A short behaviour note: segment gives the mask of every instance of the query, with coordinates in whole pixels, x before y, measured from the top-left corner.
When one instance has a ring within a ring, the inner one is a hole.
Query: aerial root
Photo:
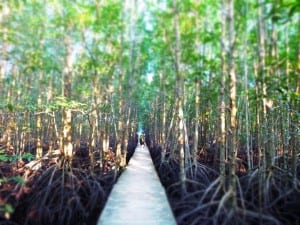
[[[192,165],[186,169],[186,179],[183,181],[179,180],[179,162],[174,158],[170,157],[166,160],[160,162],[160,155],[158,151],[153,151],[153,157],[157,156],[155,163],[161,182],[165,186],[174,214],[179,225],[237,225],[241,224],[246,225],[296,225],[300,224],[300,193],[299,189],[300,185],[300,165],[298,162],[297,177],[290,172],[274,166],[267,173],[263,173],[262,168],[257,168],[240,177],[236,176],[236,185],[233,191],[229,186],[228,178],[221,177],[220,173],[202,164]],[[182,190],[182,182],[185,184],[186,189]],[[265,175],[266,179],[262,179]]]
[[[67,225],[76,224],[84,224],[88,221],[96,221],[102,208],[103,209],[107,194],[110,189],[106,186],[112,186],[113,179],[100,179],[98,175],[93,175],[81,170],[68,170],[54,166],[47,169],[44,173],[28,182],[30,192],[26,194],[20,199],[20,203],[16,209],[14,215],[14,219],[21,224],[31,225],[32,224],[63,224]]]

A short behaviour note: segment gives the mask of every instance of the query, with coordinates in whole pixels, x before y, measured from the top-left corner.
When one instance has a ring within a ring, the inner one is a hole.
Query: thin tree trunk
[[[126,160],[128,143],[129,133],[130,129],[129,129],[131,113],[132,97],[132,90],[135,86],[135,79],[134,79],[137,61],[136,44],[136,26],[137,14],[136,16],[137,10],[137,0],[134,0],[130,1],[131,6],[130,9],[130,22],[129,20],[130,28],[129,34],[130,42],[130,48],[129,53],[130,51],[129,60],[129,71],[128,79],[127,83],[129,88],[128,90],[127,115],[123,115],[123,127],[125,124],[125,128],[123,128],[122,133],[123,131],[122,140],[122,145],[120,166],[123,167],[126,165]]]
[[[158,124],[159,120],[158,122],[159,118],[159,111],[158,109],[155,113],[154,111],[154,120],[153,118],[154,124],[154,132],[153,139],[155,143],[153,144],[156,145],[157,143],[156,144],[157,140],[159,144],[159,131]],[[158,108],[158,96],[156,96],[154,100],[154,104],[153,108]]]
[[[8,29],[5,24],[6,22],[6,17],[9,16],[9,7],[7,1],[4,1],[2,6],[0,9],[0,31],[2,35],[1,51],[0,70],[0,96],[4,96],[6,92],[4,88],[6,86],[2,84],[5,82],[1,82],[5,79],[6,74],[7,60],[7,45],[8,33]]]
[[[266,56],[265,43],[266,37],[262,11],[263,0],[258,0],[258,18],[259,40],[258,47],[259,55],[259,62],[258,69],[259,75],[261,79],[260,84],[260,88],[262,91],[262,110],[261,121],[260,121],[262,125],[261,131],[261,135],[263,146],[263,158],[262,162],[263,174],[263,180],[265,180],[264,177],[266,176],[266,172],[269,171],[272,165],[272,155],[269,143],[268,120],[267,110],[268,106],[267,95],[267,89],[265,81],[266,77],[265,68],[266,70],[266,65],[265,60]]]
[[[228,29],[228,42],[229,46],[228,61],[228,72],[230,84],[230,92],[229,96],[230,104],[230,127],[228,140],[229,152],[230,170],[229,174],[230,182],[230,190],[232,195],[232,199],[231,203],[232,207],[236,207],[236,178],[235,171],[236,163],[237,141],[237,136],[236,132],[237,126],[236,116],[237,112],[236,101],[236,78],[234,60],[235,35],[234,22],[234,0],[228,0],[228,12],[227,17]]]
[[[71,166],[72,159],[73,155],[72,134],[72,112],[70,108],[63,107],[63,114],[62,118],[63,130],[63,154],[67,164],[67,166]],[[72,55],[71,46],[71,42],[70,37],[67,36],[65,39],[66,53],[65,60],[65,64],[63,76],[64,85],[63,88],[63,95],[67,101],[70,99],[71,95],[72,70],[72,61],[71,59]]]
[[[193,151],[192,156],[193,154],[193,161],[194,165],[197,165],[198,150],[199,136],[199,128],[200,122],[199,124],[200,114],[199,116],[200,112],[199,108],[200,104],[200,83],[199,78],[196,78],[195,81],[195,125],[194,138]]]
[[[267,144],[267,150],[268,148],[267,154],[269,155],[267,160],[270,162],[269,169],[274,165],[275,160],[275,155],[278,149],[275,145],[275,140],[277,136],[276,137],[274,118],[274,113],[272,113],[272,100],[268,100],[267,103],[268,123],[269,127],[267,128],[268,132],[270,135],[269,140]],[[275,20],[274,22],[274,17],[272,17],[271,24],[271,52],[272,66],[270,66],[270,70],[267,70],[267,77],[273,76],[277,78],[275,79],[280,79],[280,72],[277,63],[272,63],[278,61],[278,49],[277,44],[278,40],[277,33],[277,28]],[[277,7],[278,1],[276,0],[277,1],[273,1],[274,7]]]
[[[282,125],[284,126],[282,134],[283,144],[284,168],[287,173],[288,165],[289,148],[290,130],[290,103],[289,82],[289,75],[290,77],[289,68],[289,59],[287,56],[286,63],[285,73],[286,79],[286,88],[287,86],[286,95],[286,101],[284,104],[283,112]],[[288,30],[288,25],[286,25],[285,46],[286,44],[286,54],[288,57],[290,53],[289,44],[288,46],[289,41]]]
[[[42,138],[41,129],[42,131],[42,120],[41,116],[42,116],[39,112],[37,115],[36,127],[37,129],[36,133],[37,131],[37,138],[36,159],[40,159],[41,158],[43,153],[41,140]],[[39,94],[38,98],[38,102],[37,103],[39,109],[41,106],[41,97]]]
[[[179,14],[178,10],[177,0],[173,0],[174,20],[175,43],[175,69],[177,85],[176,87],[177,95],[177,99],[178,127],[178,139],[177,139],[179,151],[180,165],[180,180],[182,184],[182,189],[185,193],[186,189],[185,182],[186,178],[185,169],[185,160],[184,137],[184,115],[183,111],[184,83],[181,66],[181,51],[179,23],[179,18],[178,14]]]
[[[168,129],[165,143],[164,144],[162,151],[162,162],[164,161],[166,156],[168,146],[169,147],[170,147],[170,143],[169,145],[170,141],[171,143],[170,136],[174,123],[176,111],[174,109],[172,116]]]
[[[126,165],[127,151],[129,139],[130,124],[131,112],[132,110],[130,105],[128,108],[126,123],[125,126],[124,140],[123,144],[124,142],[124,148],[122,156],[121,164],[120,165],[121,167],[125,167]]]
[[[162,125],[161,130],[162,128],[161,135],[161,145],[164,146],[166,141],[166,101],[166,96],[165,98],[166,92],[164,82],[164,70],[161,74],[160,72],[160,84],[162,92],[161,100],[162,102]],[[164,151],[164,149],[161,150]]]
[[[122,149],[123,131],[122,133],[123,128],[124,110],[124,105],[123,98],[120,97],[125,93],[123,93],[124,73],[123,61],[124,53],[124,41],[125,29],[124,31],[125,23],[124,25],[125,17],[125,1],[121,0],[120,4],[122,5],[121,16],[121,23],[122,23],[120,35],[120,47],[119,62],[120,70],[118,78],[119,85],[118,86],[118,96],[119,94],[118,103],[118,115],[117,120],[118,120],[115,124],[116,149],[116,162],[115,179],[117,176],[117,174],[120,168],[121,161],[122,159]]]
[[[119,98],[118,105],[119,110],[118,115],[118,120],[116,134],[115,133],[116,139],[116,165],[117,169],[114,171],[118,172],[118,170],[119,170],[122,158],[122,146],[123,134],[122,130],[124,129],[123,126],[123,102],[122,98]],[[120,97],[123,92],[121,85],[119,85],[119,90]],[[120,79],[122,79],[122,75],[120,75]],[[122,80],[119,81],[122,82]]]
[[[225,1],[223,0],[222,4],[221,15],[222,30],[221,47],[221,62],[222,66],[221,85],[219,90],[220,94],[220,101],[219,105],[220,111],[220,141],[219,139],[220,147],[220,177],[221,175],[223,189],[225,190],[226,168],[225,160],[226,152],[226,115],[225,94],[225,88],[227,71],[226,62],[226,24]]]
[[[266,52],[265,48],[266,36],[265,26],[263,18],[263,12],[262,8],[264,4],[264,0],[257,0],[258,6],[257,5],[258,27],[258,61],[259,59],[258,66],[258,90],[259,88],[258,94],[261,101],[260,104],[261,105],[260,109],[259,122],[258,120],[259,126],[259,132],[258,134],[260,139],[260,143],[259,149],[262,154],[262,158],[260,158],[260,162],[259,166],[262,168],[259,171],[259,188],[258,186],[259,192],[259,212],[262,213],[263,203],[265,208],[267,203],[268,202],[264,198],[263,192],[263,188],[266,180],[267,174],[270,168],[271,164],[269,151],[268,147],[269,135],[267,127],[268,126],[267,119],[268,121],[267,114],[267,89],[265,81],[266,79]]]
[[[99,114],[97,109],[100,104],[101,100],[100,99],[100,92],[101,88],[99,83],[98,85],[97,75],[99,74],[95,71],[94,72],[94,76],[96,76],[92,79],[93,95],[92,93],[93,104],[93,108],[91,118],[91,123],[90,128],[91,126],[90,139],[89,158],[90,158],[91,166],[92,171],[93,171],[95,162],[94,153],[96,149],[99,132]],[[103,153],[100,149],[100,168],[104,169],[103,168],[104,165],[103,165],[102,161],[103,157]]]
[[[300,144],[300,135],[296,135],[299,130],[300,124],[299,120],[299,116],[295,113],[294,112],[293,119],[293,124],[294,126],[292,130],[295,134],[295,136],[293,141],[292,152],[292,170],[294,185],[296,187],[298,187],[297,166],[298,158],[298,152]],[[300,48],[300,27],[298,26],[298,44],[297,55],[296,57],[298,62],[296,70],[297,78],[296,91],[296,95],[300,96]],[[294,107],[299,109],[300,105],[299,101],[295,100],[294,101]],[[298,15],[298,24],[300,23],[300,15]]]
[[[244,52],[243,59],[244,79],[245,99],[245,118],[246,138],[246,144],[247,160],[248,170],[251,170],[253,167],[253,154],[252,147],[250,144],[250,130],[249,111],[249,101],[248,94],[249,96],[248,89],[248,41],[248,17],[247,19],[248,13],[248,3],[246,3],[246,23],[246,28],[244,42],[244,47],[243,54]]]

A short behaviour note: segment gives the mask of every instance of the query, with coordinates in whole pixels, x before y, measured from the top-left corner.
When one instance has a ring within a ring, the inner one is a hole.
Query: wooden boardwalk
[[[147,147],[139,145],[136,149],[134,154],[125,170],[119,178],[117,182],[114,186],[106,204],[98,221],[98,225],[176,225],[176,222],[172,212],[164,189],[160,181],[156,172]]]

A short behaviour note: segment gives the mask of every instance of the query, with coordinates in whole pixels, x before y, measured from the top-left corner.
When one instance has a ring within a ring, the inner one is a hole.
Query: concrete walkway
[[[165,191],[160,181],[156,172],[147,147],[143,147],[139,145],[136,149],[134,154],[125,170],[119,178],[117,182],[114,186],[103,211],[98,221],[98,225],[176,225],[176,222],[167,199]]]

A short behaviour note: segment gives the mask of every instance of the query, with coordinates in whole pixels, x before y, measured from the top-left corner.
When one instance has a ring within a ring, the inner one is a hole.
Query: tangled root
[[[241,177],[236,177],[236,191],[234,192],[228,188],[228,180],[224,181],[218,172],[201,164],[193,165],[189,168],[186,168],[186,178],[185,182],[186,190],[182,191],[182,186],[179,180],[179,163],[174,159],[170,158],[165,161],[161,161],[160,153],[159,149],[155,148],[151,151],[153,160],[162,183],[165,186],[169,200],[178,224],[181,225],[237,225],[241,224],[246,225],[296,225],[300,224],[300,194],[299,187],[300,167],[298,164],[298,174],[296,185],[293,177],[286,171],[275,167],[266,175],[266,179],[262,179],[262,171],[256,169]],[[232,205],[232,195],[236,200],[236,204]]]
[[[45,224],[52,224],[71,225],[80,224],[80,225],[96,223],[101,210],[104,206],[108,193],[113,183],[112,175],[108,175],[104,177],[99,176],[95,174],[90,174],[79,169],[67,170],[63,168],[59,169],[55,166],[52,166],[45,171],[40,175],[33,178],[28,183],[30,191],[21,198],[13,216],[13,220],[20,224],[28,225]]]

